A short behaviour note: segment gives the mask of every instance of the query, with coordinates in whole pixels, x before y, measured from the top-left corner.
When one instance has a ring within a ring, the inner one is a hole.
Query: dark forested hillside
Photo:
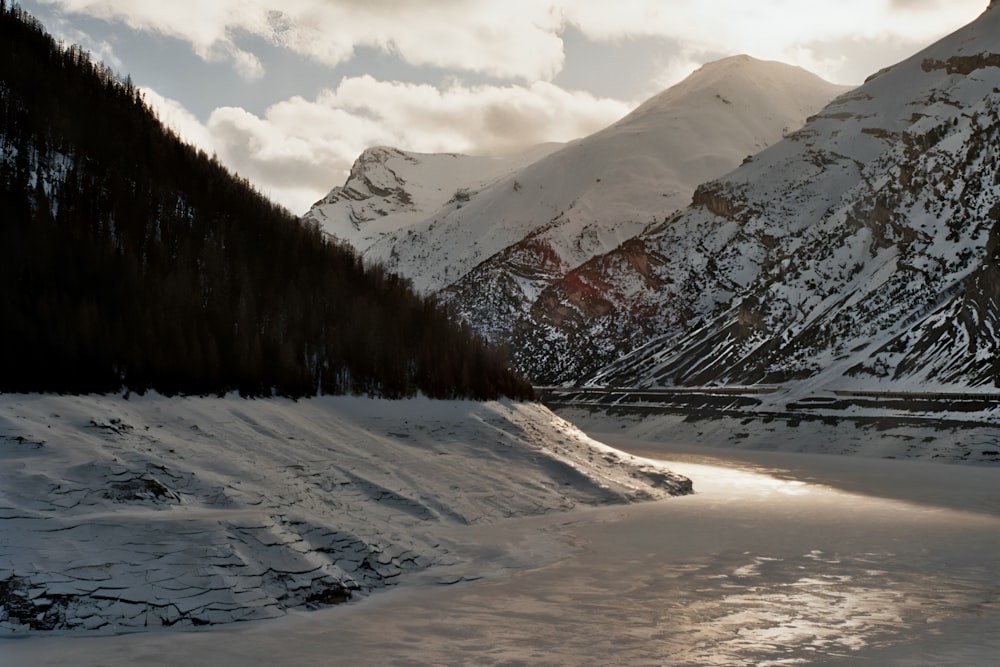
[[[527,397],[532,388],[509,371],[505,354],[486,345],[432,301],[415,296],[406,282],[377,268],[365,269],[354,253],[325,239],[316,226],[303,223],[256,192],[246,181],[233,177],[218,161],[182,142],[157,120],[129,79],[122,80],[78,48],[58,45],[32,17],[0,0],[0,371],[0,391],[93,392],[154,389],[164,393],[217,393],[235,389],[247,395],[301,395],[354,392],[396,397],[422,392],[433,397]]]

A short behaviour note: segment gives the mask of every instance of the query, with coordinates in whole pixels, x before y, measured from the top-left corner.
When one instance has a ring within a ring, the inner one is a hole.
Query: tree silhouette
[[[62,47],[27,13],[0,0],[0,221],[0,391],[106,392],[155,390],[165,394],[238,392],[254,396],[353,392],[393,398],[423,393],[431,397],[531,398],[533,389],[510,370],[506,355],[489,347],[435,301],[415,296],[408,282],[377,267],[366,268],[354,252],[327,239],[316,225],[304,223],[261,195],[244,179],[232,176],[216,159],[186,144],[159,122],[129,78],[123,80],[77,46]]]

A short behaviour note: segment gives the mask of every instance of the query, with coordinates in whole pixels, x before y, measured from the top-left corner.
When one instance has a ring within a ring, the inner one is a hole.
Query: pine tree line
[[[432,299],[418,297],[406,281],[379,268],[366,268],[356,255],[256,192],[245,179],[234,178],[216,159],[184,143],[158,121],[129,79],[122,80],[79,48],[59,46],[29,14],[0,2],[0,304],[0,391],[108,392],[122,390],[201,394],[234,391],[253,396],[358,393],[400,398],[420,392],[438,398],[531,397],[531,386],[510,370],[506,352],[489,346]]]

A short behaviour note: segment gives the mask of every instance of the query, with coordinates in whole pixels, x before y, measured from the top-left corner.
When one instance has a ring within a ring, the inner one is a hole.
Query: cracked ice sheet
[[[71,659],[101,665],[210,663],[222,665],[307,664],[328,664],[331,655],[346,664],[692,664],[711,665],[754,664],[993,665],[1000,642],[994,631],[1000,621],[1000,589],[994,568],[1000,547],[1000,510],[979,502],[1000,488],[973,468],[889,461],[879,473],[891,476],[895,499],[879,498],[876,484],[866,494],[839,490],[825,483],[851,475],[866,480],[871,461],[810,455],[762,456],[760,461],[731,460],[722,454],[713,460],[671,462],[670,466],[699,480],[699,493],[689,497],[627,506],[582,509],[484,526],[451,526],[487,560],[492,552],[521,553],[527,557],[486,579],[447,587],[411,583],[353,605],[198,633],[157,633],[86,640],[58,638],[8,643],[11,659],[34,665],[57,665]],[[948,491],[945,505],[935,504],[923,473],[927,467],[938,469],[938,487]],[[474,562],[456,565],[456,579],[475,570]],[[957,509],[962,492],[975,511]]]
[[[606,502],[661,497],[667,492],[650,484],[652,467],[595,442],[537,404],[415,401],[388,402],[354,398],[328,398],[303,401],[208,398],[29,396],[0,395],[0,589],[9,601],[0,611],[0,632],[20,634],[30,629],[129,631],[164,625],[207,624],[281,615],[289,608],[340,597],[336,584],[361,595],[428,567],[464,562],[447,528]]]

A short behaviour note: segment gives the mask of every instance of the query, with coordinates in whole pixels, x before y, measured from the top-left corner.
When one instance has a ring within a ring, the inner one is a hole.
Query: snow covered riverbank
[[[210,398],[3,395],[0,406],[0,636],[56,630],[107,634],[168,626],[193,626],[278,617],[295,607],[313,608],[341,602],[421,572],[446,583],[485,572],[454,575],[448,567],[467,558],[447,533],[452,525],[474,525],[589,505],[659,498],[689,490],[689,482],[657,465],[635,459],[596,442],[538,404],[498,402],[382,401],[345,397],[295,401]]]

